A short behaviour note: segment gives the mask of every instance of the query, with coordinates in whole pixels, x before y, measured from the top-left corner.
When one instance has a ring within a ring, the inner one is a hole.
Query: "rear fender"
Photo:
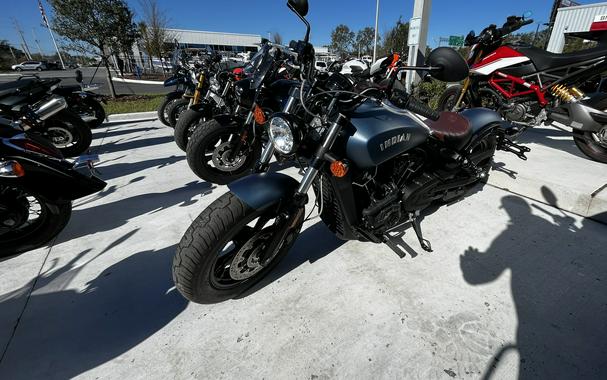
[[[232,193],[238,197],[243,203],[256,210],[263,210],[276,205],[290,198],[295,192],[299,183],[293,178],[284,174],[278,173],[261,173],[257,174],[252,174],[229,184],[228,187]]]

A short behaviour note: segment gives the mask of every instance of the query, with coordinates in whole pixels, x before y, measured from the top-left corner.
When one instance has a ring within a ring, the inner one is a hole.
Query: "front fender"
[[[294,193],[299,183],[293,178],[287,175],[279,173],[260,173],[258,174],[252,174],[229,184],[228,187],[233,194],[250,207],[257,210],[262,210],[277,204],[282,201],[291,197]]]

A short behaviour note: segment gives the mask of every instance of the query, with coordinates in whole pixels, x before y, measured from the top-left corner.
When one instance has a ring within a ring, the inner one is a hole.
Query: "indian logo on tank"
[[[407,142],[409,141],[411,137],[411,133],[402,133],[404,134],[396,135],[380,144],[380,150],[383,151],[397,144]]]

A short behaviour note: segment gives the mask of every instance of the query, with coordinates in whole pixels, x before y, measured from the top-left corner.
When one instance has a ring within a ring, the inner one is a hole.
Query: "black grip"
[[[440,113],[434,110],[424,103],[416,99],[412,96],[408,96],[408,98],[405,104],[405,108],[415,113],[428,118],[435,121],[440,118]]]
[[[535,21],[532,19],[527,19],[529,20],[525,20],[521,25],[521,26],[525,26],[533,23]]]

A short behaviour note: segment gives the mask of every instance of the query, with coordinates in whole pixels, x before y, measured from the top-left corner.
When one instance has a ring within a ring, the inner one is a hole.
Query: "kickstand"
[[[428,240],[424,239],[422,233],[419,221],[418,222],[417,217],[415,217],[412,221],[413,228],[420,244],[423,249],[428,252],[433,252],[431,245],[431,244]]]

